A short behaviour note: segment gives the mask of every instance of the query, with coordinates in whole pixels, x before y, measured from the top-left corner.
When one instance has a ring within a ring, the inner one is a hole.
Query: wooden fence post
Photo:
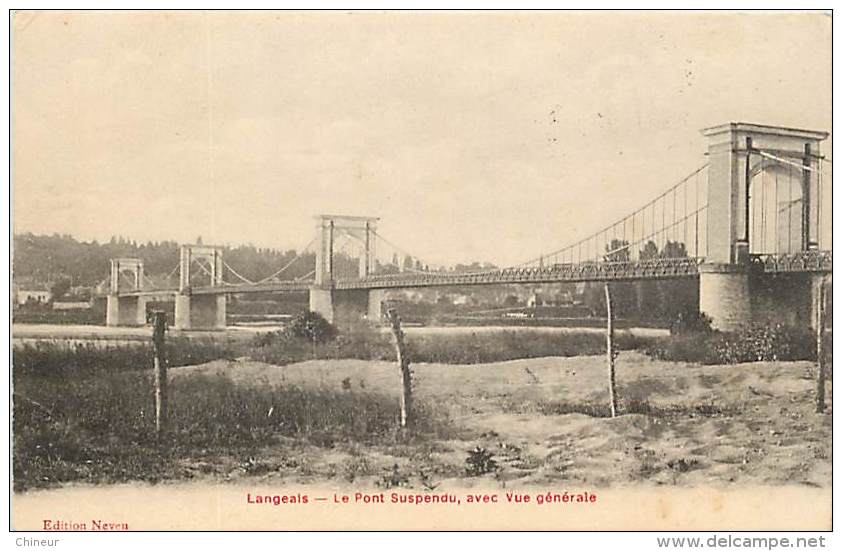
[[[825,325],[825,306],[826,298],[825,279],[822,278],[818,291],[818,303],[816,306],[816,336],[817,372],[818,370],[817,382],[816,409],[817,413],[823,413],[825,409],[826,369],[824,354],[824,341],[823,337]]]
[[[400,424],[401,428],[411,427],[413,423],[412,400],[412,381],[410,363],[401,326],[400,318],[395,309],[389,309],[388,316],[393,336],[395,341],[395,345],[401,378],[400,411]]]
[[[611,414],[611,418],[616,417],[617,413],[617,399],[615,387],[615,359],[613,341],[614,333],[614,329],[612,305],[612,299],[609,284],[606,282],[604,286],[607,316],[606,348],[608,371],[608,383]]]
[[[167,372],[165,352],[165,334],[167,327],[167,322],[166,313],[161,311],[155,311],[153,314],[153,321],[154,325],[152,338],[153,348],[154,381],[155,389],[156,424],[156,435],[159,441],[167,429],[167,406],[168,402],[167,387]]]

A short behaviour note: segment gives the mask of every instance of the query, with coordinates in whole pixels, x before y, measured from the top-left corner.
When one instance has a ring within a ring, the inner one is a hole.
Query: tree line
[[[37,235],[30,233],[14,234],[13,245],[13,273],[16,281],[29,281],[45,285],[52,285],[64,280],[75,286],[94,286],[107,279],[110,268],[110,259],[124,257],[143,259],[146,274],[163,275],[170,273],[179,261],[179,243],[170,240],[139,242],[115,235],[106,243],[80,241],[67,234]],[[283,251],[251,245],[223,247],[223,258],[244,277],[254,280],[266,277],[294,259],[298,253],[294,250]],[[313,253],[307,253],[283,272],[284,278],[302,277],[312,270],[314,259]]]

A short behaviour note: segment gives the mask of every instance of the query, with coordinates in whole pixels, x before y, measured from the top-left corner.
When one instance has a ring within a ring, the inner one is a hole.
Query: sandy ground
[[[728,366],[699,366],[653,361],[639,353],[625,352],[617,359],[617,381],[622,413],[630,400],[645,401],[657,411],[646,414],[622,414],[615,419],[565,412],[552,404],[607,404],[605,359],[601,357],[541,358],[480,365],[415,364],[415,397],[450,418],[454,436],[410,452],[397,447],[308,449],[292,460],[306,462],[308,476],[292,476],[295,481],[324,477],[381,483],[395,464],[409,486],[440,485],[471,486],[477,480],[464,477],[465,460],[470,449],[480,446],[492,453],[500,468],[492,477],[503,487],[544,486],[559,480],[603,487],[644,483],[675,486],[793,484],[828,488],[831,480],[831,415],[814,413],[814,366],[808,362],[753,363]],[[242,384],[283,384],[340,389],[345,378],[354,387],[398,396],[397,366],[388,362],[340,360],[307,362],[280,367],[250,362],[216,362],[171,370],[173,378],[206,374],[229,377]],[[267,453],[270,469],[267,479],[284,478],[283,468],[274,473],[273,453]]]
[[[827,530],[831,524],[831,413],[814,413],[814,367],[808,362],[760,363],[725,366],[696,366],[653,361],[637,353],[625,352],[617,359],[617,384],[624,408],[629,400],[645,400],[656,409],[652,414],[623,414],[614,419],[575,413],[559,414],[550,404],[605,404],[607,399],[604,357],[531,359],[470,366],[425,364],[414,365],[416,399],[451,419],[447,436],[369,446],[338,444],[327,449],[289,439],[253,458],[224,458],[182,465],[195,473],[191,481],[158,484],[74,485],[13,495],[13,525],[18,529],[42,530],[45,519],[90,523],[94,519],[123,524],[130,530],[474,529],[629,530]],[[280,367],[242,360],[171,369],[171,378],[223,376],[243,385],[289,384],[337,389],[344,385],[397,395],[398,374],[394,363],[348,360],[307,362]],[[478,445],[491,452],[500,469],[481,476],[465,476],[465,456]],[[394,495],[456,495],[459,505],[389,505]],[[595,504],[537,504],[539,494],[566,492],[599,496]],[[254,505],[254,495],[308,497],[308,504]],[[468,504],[469,495],[497,496],[499,503]],[[357,496],[385,496],[385,505],[356,502]],[[511,503],[507,497],[513,493],[533,499],[530,503]]]

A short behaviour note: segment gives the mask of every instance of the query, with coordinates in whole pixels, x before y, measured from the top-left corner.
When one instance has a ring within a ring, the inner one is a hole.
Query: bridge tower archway
[[[812,199],[815,207],[817,193],[804,193],[805,188],[801,171],[776,160],[763,159],[752,166],[749,188],[749,255],[790,254],[805,250],[815,249],[817,245],[815,228],[817,221],[804,213],[805,199]],[[812,230],[810,236],[807,235],[807,229]],[[807,221],[812,222],[810,227],[806,226]]]
[[[194,289],[196,287],[212,290],[223,286],[223,247],[194,244],[183,244],[180,249],[179,274],[179,289],[175,299],[175,313],[174,328],[182,330],[220,330],[226,328],[227,300],[225,293],[211,292],[205,294]]]
[[[319,286],[331,286],[335,278],[335,245],[338,238],[344,236],[359,243],[361,250],[359,258],[359,277],[364,278],[371,274],[375,265],[375,240],[378,217],[335,215],[323,214],[316,217],[316,251],[315,284]]]
[[[715,327],[730,331],[761,316],[779,317],[794,309],[783,301],[757,303],[758,288],[769,286],[768,276],[751,272],[752,257],[766,254],[789,254],[818,248],[820,232],[818,202],[822,196],[820,170],[820,143],[828,137],[828,132],[744,123],[731,123],[703,129],[702,133],[708,140],[707,255],[699,271],[699,309],[711,318]],[[796,281],[787,282],[786,293],[811,299],[818,276],[805,274]],[[774,304],[784,304],[776,312]]]
[[[146,323],[146,297],[139,295],[120,296],[123,292],[137,293],[143,290],[145,281],[144,264],[142,259],[134,258],[116,258],[110,260],[110,278],[109,293],[106,299],[106,325],[111,327],[124,325],[128,326],[137,325],[142,325]]]
[[[777,174],[780,187],[785,179],[792,184],[794,194],[790,200],[779,194],[778,201],[796,201],[799,210],[798,225],[792,229],[799,232],[800,251],[816,247],[819,233],[817,204],[819,193],[817,175],[820,161],[820,143],[828,137],[828,132],[743,123],[731,123],[703,129],[702,133],[708,140],[708,173],[707,230],[708,248],[706,262],[733,264],[748,264],[752,243],[759,243],[753,234],[752,214],[760,214],[762,210],[751,207],[753,201],[759,201],[761,195],[771,183]],[[772,201],[767,197],[763,197],[763,201]]]
[[[134,258],[117,258],[110,261],[111,268],[110,275],[110,293],[117,294],[122,290],[126,290],[125,285],[121,286],[121,283],[128,284],[128,290],[137,291],[142,289],[144,280],[144,264],[142,259]]]
[[[191,244],[185,244],[180,246],[179,275],[179,293],[187,293],[193,285],[193,281],[197,275],[204,278],[202,286],[217,287],[222,285],[223,267],[223,248],[219,246],[214,246]],[[193,269],[198,267],[198,271]]]

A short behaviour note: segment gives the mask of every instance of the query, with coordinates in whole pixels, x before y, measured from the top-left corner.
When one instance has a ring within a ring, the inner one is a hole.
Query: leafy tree
[[[55,300],[61,298],[68,293],[71,287],[71,283],[70,279],[62,278],[52,285],[50,289],[52,300]]]
[[[663,258],[687,258],[687,253],[686,248],[684,243],[679,242],[675,241],[667,241],[665,244],[660,256]]]
[[[336,328],[327,321],[324,317],[317,313],[310,311],[304,311],[295,317],[285,329],[285,332],[292,337],[301,338],[314,343],[325,343],[335,338],[337,334]]]
[[[610,243],[606,245],[606,249],[605,260],[609,262],[628,262],[630,258],[629,242],[624,240],[612,239]]]
[[[650,240],[645,244],[643,249],[639,251],[639,256],[640,260],[648,260],[655,259],[659,258],[659,250],[657,245],[654,241]]]

